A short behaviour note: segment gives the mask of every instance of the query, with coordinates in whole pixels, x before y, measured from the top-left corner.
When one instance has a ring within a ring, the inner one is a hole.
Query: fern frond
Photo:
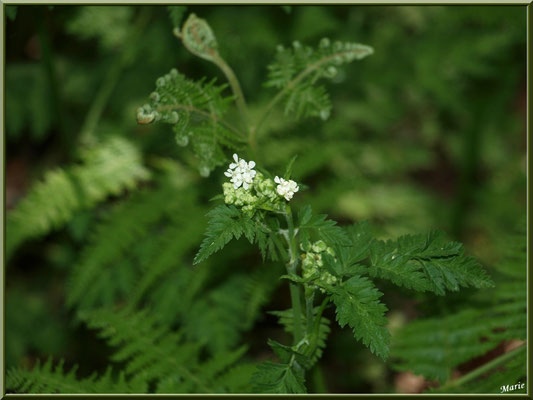
[[[282,267],[278,264],[266,265],[249,276],[245,285],[245,311],[244,323],[247,329],[251,328],[253,324],[259,317],[262,307],[270,301],[271,295],[281,282],[279,278]]]
[[[134,145],[123,138],[117,137],[110,137],[100,144],[92,148],[86,149],[82,156],[82,164],[52,171],[46,173],[43,180],[32,187],[29,193],[7,217],[6,254],[8,258],[24,240],[44,235],[54,229],[60,228],[73,217],[75,213],[81,210],[90,208],[110,195],[118,195],[127,189],[133,189],[139,181],[147,179],[150,175],[143,165],[139,151]]]
[[[9,370],[6,377],[6,388],[17,393],[28,393],[51,394],[59,393],[64,394],[105,393],[145,393],[148,389],[146,383],[139,379],[127,380],[122,372],[114,379],[111,368],[108,368],[104,374],[99,377],[95,373],[88,377],[80,379],[76,376],[77,366],[75,366],[67,372],[63,370],[64,361],[60,360],[54,367],[52,358],[49,358],[45,364],[41,366],[39,361],[31,370],[16,368]]]
[[[155,122],[161,122],[171,124],[178,144],[185,147],[191,141],[194,152],[200,160],[200,166],[203,175],[208,175],[210,171],[225,160],[221,145],[234,149],[242,148],[244,141],[243,134],[223,119],[232,97],[223,97],[222,93],[228,85],[215,86],[215,79],[207,83],[203,80],[196,82],[188,79],[173,68],[169,73],[157,79],[156,84],[156,89],[150,96],[150,101],[138,109],[137,116],[138,123],[143,124]]]
[[[325,120],[329,117],[331,106],[328,94],[323,86],[315,86],[316,82],[323,78],[330,79],[336,76],[338,66],[355,60],[359,60],[373,53],[372,48],[363,44],[335,42],[331,44],[328,38],[323,38],[316,50],[308,46],[303,46],[297,41],[293,42],[292,48],[286,48],[280,45],[273,63],[268,66],[269,72],[265,86],[278,88],[282,90],[277,97],[285,101],[285,114],[290,115],[297,119],[305,117],[319,117]]]
[[[183,314],[183,330],[189,339],[206,343],[206,347],[211,353],[232,348],[236,345],[245,326],[244,321],[245,287],[247,280],[245,276],[237,275],[232,277],[194,301],[187,313]]]
[[[81,313],[81,318],[85,320],[90,328],[100,329],[100,337],[104,337],[111,346],[118,347],[118,351],[111,357],[114,362],[126,362],[125,375],[134,379],[140,379],[156,386],[157,393],[223,393],[233,390],[223,378],[225,373],[235,373],[232,369],[247,349],[242,348],[225,352],[211,359],[204,362],[200,359],[203,345],[199,342],[188,342],[183,340],[183,333],[176,331],[170,331],[169,328],[156,322],[157,318],[147,310],[132,312],[126,309],[121,310],[111,309],[100,309]],[[235,382],[242,386],[242,380],[234,379]]]
[[[258,317],[261,308],[269,299],[269,295],[279,283],[279,269],[274,266],[269,266],[273,268],[262,269],[250,275],[238,274],[232,276],[208,291],[197,297],[191,302],[190,306],[184,309],[182,316],[183,330],[188,338],[192,341],[198,341],[206,343],[206,349],[213,354],[233,348],[237,345],[243,332],[251,328]],[[197,278],[195,274],[190,277],[190,285],[194,285]]]
[[[403,370],[409,369],[430,379],[439,379],[442,383],[448,379],[451,369],[474,357],[479,356],[496,347],[502,340],[517,339],[525,339],[527,322],[526,306],[527,302],[525,284],[489,291],[497,304],[488,303],[475,309],[467,309],[448,316],[421,320],[412,322],[403,328],[394,337],[392,349],[392,356],[399,361],[394,364],[395,368]],[[484,321],[479,324],[472,324],[472,321]]]
[[[184,180],[178,184],[167,178],[154,189],[147,189],[137,193],[129,199],[116,206],[100,223],[92,234],[88,244],[82,251],[79,263],[75,265],[67,285],[67,303],[71,306],[76,305],[80,308],[87,308],[111,304],[120,297],[120,293],[130,293],[139,275],[139,268],[135,265],[138,260],[131,248],[139,248],[139,242],[146,242],[147,233],[152,231],[161,220],[166,216],[166,223],[177,218],[183,208],[190,212],[191,207],[185,206],[193,201],[184,194],[183,186]],[[150,236],[150,241],[154,241],[162,236],[154,231]],[[112,279],[113,274],[119,274],[120,279]],[[117,286],[119,282],[124,285],[123,291]],[[157,264],[157,258],[153,258],[150,263]],[[150,269],[148,273],[155,273],[154,269]],[[175,251],[174,258],[180,253]],[[177,240],[174,235],[171,240]],[[180,245],[187,245],[180,241]]]
[[[459,393],[478,394],[482,393],[495,394],[515,394],[526,393],[527,363],[527,348],[523,346],[517,349],[515,354],[505,354],[499,357],[504,357],[511,356],[511,358],[504,363],[500,364],[488,371],[481,377],[468,383],[444,387],[431,390],[430,393]]]
[[[87,6],[79,7],[78,12],[73,18],[69,20],[66,26],[68,32],[83,39],[97,39],[102,48],[107,49],[114,49],[123,44],[130,32],[130,21],[134,11],[133,7],[119,6],[108,7],[104,6],[92,6]]]

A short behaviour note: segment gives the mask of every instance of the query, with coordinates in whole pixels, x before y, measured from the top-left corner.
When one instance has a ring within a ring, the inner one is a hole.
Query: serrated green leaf
[[[387,310],[386,306],[378,300],[383,294],[377,290],[370,280],[366,278],[358,276],[354,276],[341,284],[334,287],[329,288],[327,292],[331,295],[336,307],[336,312],[337,320],[341,327],[348,325],[352,328],[355,338],[362,341],[364,345],[368,346],[372,352],[384,359],[388,358],[389,350],[390,335],[386,326],[387,320],[384,314]]]
[[[446,241],[442,232],[433,231],[426,235],[404,235],[393,241],[373,241],[370,250],[371,265],[368,273],[373,277],[389,279],[396,285],[419,291],[431,291],[443,296],[446,290],[453,291],[458,291],[460,287],[468,287],[485,288],[493,286],[492,281],[479,263],[470,257],[464,256],[462,244],[451,241]]]
[[[269,362],[265,362],[258,365],[255,373],[252,378],[252,382],[255,392],[259,393],[292,394],[306,393],[303,371],[298,371],[294,365],[284,364],[280,364]]]
[[[239,239],[243,234],[252,244],[255,236],[255,225],[251,218],[240,212],[236,207],[232,206],[220,205],[208,213],[209,220],[207,229],[199,250],[194,259],[194,265],[204,261],[211,255],[221,249],[234,238]]]
[[[311,231],[316,233],[318,237],[328,244],[330,246],[335,246],[337,245],[346,246],[350,245],[350,239],[344,230],[338,226],[335,221],[327,219],[327,215],[319,215],[308,217],[311,211],[308,207],[302,214],[300,218],[309,220],[304,224],[299,225],[302,231]]]

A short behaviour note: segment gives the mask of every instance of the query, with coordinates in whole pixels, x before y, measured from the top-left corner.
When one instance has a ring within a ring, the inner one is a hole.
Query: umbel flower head
[[[290,201],[294,195],[299,189],[299,187],[295,181],[291,180],[286,180],[277,176],[274,178],[274,182],[278,184],[276,188],[277,193],[281,196],[285,197],[286,201]]]
[[[274,180],[266,177],[260,172],[254,171],[255,162],[242,159],[236,154],[233,155],[234,162],[230,163],[228,169],[224,174],[230,178],[230,182],[223,183],[223,188],[224,200],[226,204],[238,206],[246,213],[252,215],[259,209],[270,211],[277,210],[283,210],[285,206],[284,202],[280,196],[283,196],[286,201],[290,201],[295,193],[299,190],[298,185],[293,180],[287,180],[277,177]]]
[[[247,190],[252,183],[257,172],[253,169],[256,165],[254,161],[247,162],[243,159],[239,159],[238,154],[233,154],[233,158],[235,162],[230,164],[228,170],[223,174],[226,176],[231,178],[230,180],[233,184],[235,189],[239,188],[242,185],[243,188]]]

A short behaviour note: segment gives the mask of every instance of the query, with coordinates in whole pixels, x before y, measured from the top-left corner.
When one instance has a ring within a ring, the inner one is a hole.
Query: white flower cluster
[[[256,175],[256,171],[252,169],[256,166],[254,161],[247,162],[243,159],[239,159],[238,154],[233,154],[233,158],[235,162],[230,164],[228,170],[223,174],[226,176],[231,178],[229,182],[232,182],[235,189],[239,188],[242,185],[243,188],[247,190],[250,186],[252,184],[253,180]]]
[[[225,176],[229,177],[234,190],[243,190],[248,191],[252,186],[256,177],[254,187],[257,195],[269,197],[271,201],[275,201],[276,195],[283,196],[288,202],[292,199],[294,195],[300,188],[294,180],[286,180],[276,176],[273,182],[271,179],[265,179],[261,173],[258,175],[254,168],[256,164],[254,161],[249,161],[239,158],[237,154],[233,154],[233,158],[234,162],[230,163],[228,170],[224,172]],[[228,187],[224,186],[225,196],[229,199],[233,199],[232,195],[235,194],[228,191],[231,186],[228,182]],[[238,197],[242,197],[246,192],[243,192]],[[277,184],[276,188],[274,193],[274,184]]]
[[[278,184],[276,188],[277,193],[282,196],[288,201],[290,201],[295,193],[299,190],[299,188],[296,182],[292,180],[286,180],[277,176],[273,180]]]

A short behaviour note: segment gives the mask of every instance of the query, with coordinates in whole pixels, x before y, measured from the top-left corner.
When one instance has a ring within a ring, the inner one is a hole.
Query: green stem
[[[96,128],[107,103],[117,83],[125,65],[124,61],[124,57],[119,57],[111,67],[104,81],[98,91],[95,98],[90,107],[82,126],[80,136],[80,141],[84,143],[89,143],[93,141]]]
[[[451,382],[442,386],[440,389],[448,389],[454,387],[460,386],[479,377],[484,374],[517,356],[520,352],[524,350],[523,347],[526,345],[522,345],[496,358],[474,370]]]
[[[289,246],[289,261],[287,265],[287,272],[290,274],[296,274],[299,260],[298,261],[297,245],[292,213],[289,205],[286,205],[286,215],[285,213],[289,233],[287,239]],[[294,326],[294,344],[299,343],[303,336],[302,333],[302,311],[300,295],[300,287],[294,283],[290,283],[290,293],[293,312]]]
[[[241,115],[246,130],[248,130],[248,111],[244,95],[239,82],[235,74],[229,65],[225,61],[225,60],[218,55],[213,57],[213,61],[222,71],[226,77],[229,83],[233,93],[235,95],[237,107]]]
[[[249,131],[248,126],[248,110],[244,95],[237,77],[231,68],[215,49],[210,49],[204,54],[193,47],[184,39],[184,35],[180,29],[174,28],[173,33],[183,44],[188,51],[197,56],[212,62],[219,67],[225,76],[235,97],[237,107],[241,116],[243,126],[247,132]],[[196,43],[200,45],[202,44],[202,38],[195,34]],[[250,145],[254,151],[254,146],[250,141]],[[185,25],[181,29],[186,30]],[[250,140],[250,135],[248,135],[248,136]]]
[[[147,24],[150,13],[147,11],[148,7],[143,7],[136,22],[125,48],[112,65],[104,81],[99,89],[83,123],[80,134],[80,141],[83,143],[91,143],[94,139],[94,132],[97,126],[110,97],[118,82],[121,74],[125,67],[133,61],[135,53],[138,47],[138,38],[142,32],[142,28]]]
[[[307,318],[306,323],[307,334],[310,335],[312,334],[314,326],[313,306],[314,298],[314,291],[309,292],[311,293],[306,293],[306,314]]]
[[[290,293],[293,311],[294,325],[294,339],[293,344],[298,344],[303,337],[302,333],[301,312],[300,291],[298,285],[290,282]]]

